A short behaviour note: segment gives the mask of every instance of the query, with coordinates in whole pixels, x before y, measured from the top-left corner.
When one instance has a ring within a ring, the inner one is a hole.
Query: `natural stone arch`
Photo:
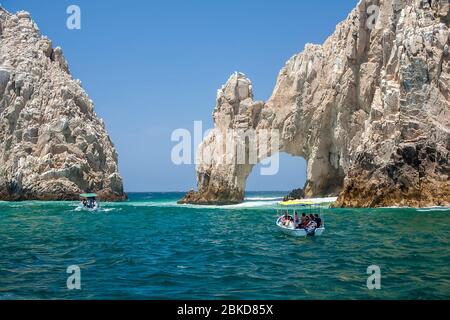
[[[189,194],[183,202],[193,202],[203,204],[221,204],[238,203],[242,201],[245,193],[246,181],[254,166],[270,156],[276,152],[283,152],[292,156],[304,158],[307,162],[307,174],[306,195],[311,196],[322,196],[337,195],[343,185],[343,170],[340,166],[339,158],[335,163],[336,169],[330,161],[333,148],[332,143],[328,138],[329,130],[324,130],[331,122],[320,127],[312,127],[308,124],[318,120],[315,113],[310,113],[300,119],[294,105],[293,112],[278,112],[272,101],[266,104],[253,100],[253,91],[251,81],[241,73],[234,73],[226,84],[218,91],[217,104],[213,115],[215,127],[198,148],[196,169],[199,192]],[[246,158],[244,163],[239,161],[239,146],[250,142],[256,145],[256,161],[251,163],[250,158],[249,146],[245,147]],[[233,147],[227,149],[227,141],[233,140]],[[248,132],[253,132],[255,136],[248,140]],[[322,116],[322,120],[326,121],[331,118]],[[310,130],[316,132],[312,136]]]
[[[229,129],[280,130],[280,151],[303,157],[308,160],[308,175],[307,196],[317,196],[340,193],[336,205],[352,207],[450,205],[450,55],[449,44],[450,26],[448,1],[412,1],[374,0],[369,2],[361,1],[344,22],[337,25],[335,33],[322,45],[306,45],[304,52],[291,58],[281,70],[272,96],[266,103],[253,101],[251,81],[242,74],[235,73],[219,91],[214,116],[216,133]],[[199,192],[190,192],[181,203],[232,203],[242,201],[245,180],[251,167],[232,164],[224,165],[214,162],[208,165],[197,164]],[[374,24],[368,24],[368,5],[377,5],[380,10]],[[202,148],[214,146],[215,138],[214,133],[202,143]],[[213,152],[215,160],[225,156],[222,152]]]

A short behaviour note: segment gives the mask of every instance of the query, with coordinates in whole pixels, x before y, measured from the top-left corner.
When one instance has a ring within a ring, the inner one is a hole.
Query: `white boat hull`
[[[99,210],[99,206],[96,206],[92,208],[89,208],[82,205],[79,205],[76,210],[77,211],[82,211],[97,212]]]
[[[276,224],[278,228],[279,228],[286,234],[297,237],[305,237],[308,235],[305,229],[296,229],[293,227],[287,227],[282,225],[281,222],[282,217],[281,217],[277,220]],[[321,236],[325,230],[325,228],[323,227],[322,227],[315,229],[314,236]]]

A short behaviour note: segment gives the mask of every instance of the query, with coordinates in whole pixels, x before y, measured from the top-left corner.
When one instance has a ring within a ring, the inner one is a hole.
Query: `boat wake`
[[[177,206],[195,208],[213,209],[217,208],[218,209],[228,210],[239,209],[244,209],[267,208],[274,208],[284,199],[280,197],[250,197],[245,199],[243,203],[232,205],[219,206],[213,205],[206,206],[196,205],[179,205]],[[317,204],[325,204],[332,203],[338,199],[335,197],[328,197],[326,198],[318,198],[306,199],[310,202]]]
[[[283,200],[283,197],[247,197],[246,196],[245,201],[272,201],[279,200],[279,201]]]
[[[72,211],[77,212],[96,213],[105,213],[117,211],[121,211],[123,209],[121,208],[116,207],[112,207],[104,208],[106,207],[101,207],[96,210],[92,210],[86,209],[80,206],[76,206]]]
[[[219,206],[214,206],[223,209],[240,209],[255,208],[272,207],[277,205],[280,201],[281,200],[273,201],[275,200],[265,201],[255,201],[251,200],[253,201],[245,201],[242,203],[233,205]]]
[[[441,211],[450,211],[450,207],[427,207],[429,208],[424,208],[418,209],[416,210],[420,212],[424,212]]]

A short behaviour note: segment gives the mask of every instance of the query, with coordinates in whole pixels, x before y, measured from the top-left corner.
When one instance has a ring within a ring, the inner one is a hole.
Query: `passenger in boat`
[[[286,226],[286,225],[289,221],[289,216],[287,211],[285,211],[283,218],[281,220],[282,225],[285,226]]]
[[[306,231],[308,235],[314,234],[315,231],[317,227],[317,223],[312,219],[309,219],[309,221],[306,227],[305,226],[305,231]]]
[[[290,227],[290,226],[293,222],[294,219],[293,218],[291,215],[288,215],[288,217],[286,225],[289,227]]]
[[[289,220],[288,227],[291,228],[295,228],[295,217],[291,216],[289,216]]]
[[[318,214],[315,214],[314,219],[317,225],[317,228],[320,228],[322,225],[322,220]]]
[[[303,228],[307,225],[306,224],[307,217],[305,213],[302,213],[300,224],[300,227]]]
[[[297,229],[299,228],[300,222],[300,221],[297,211],[295,211],[294,218],[294,228]]]
[[[95,199],[89,199],[87,204],[87,208],[89,209],[93,209],[96,208],[97,203]]]
[[[282,225],[288,228],[291,228],[293,226],[294,222],[294,218],[290,215],[289,215],[288,211],[286,211],[284,217],[282,219]]]
[[[302,224],[302,228],[306,228],[307,224],[308,226],[309,220],[309,216],[305,215],[304,222]]]

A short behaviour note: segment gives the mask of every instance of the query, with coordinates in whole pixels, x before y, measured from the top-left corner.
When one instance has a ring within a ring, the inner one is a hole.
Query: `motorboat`
[[[97,195],[93,193],[89,193],[87,194],[80,194],[81,202],[79,206],[80,209],[82,209],[90,211],[98,211],[99,207],[99,203],[97,200]]]
[[[323,221],[322,210],[323,206],[319,203],[317,203],[307,200],[291,200],[287,201],[280,202],[277,211],[283,213],[276,221],[276,226],[284,233],[292,236],[299,237],[316,236],[320,236],[324,233],[325,229],[324,220]],[[293,219],[296,212],[299,216],[303,213],[308,215],[317,213],[321,216],[322,221],[320,226],[315,228],[296,228]],[[287,215],[289,219],[285,219]]]

